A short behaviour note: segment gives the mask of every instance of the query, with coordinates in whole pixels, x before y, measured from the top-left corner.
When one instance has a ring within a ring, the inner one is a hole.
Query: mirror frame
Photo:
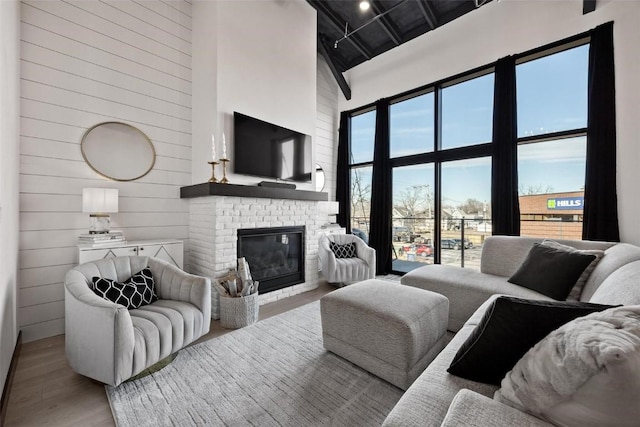
[[[326,185],[326,173],[324,169],[320,164],[316,162],[315,165],[315,178],[314,183],[316,187],[315,190],[318,192],[322,192],[324,189]],[[318,173],[322,173],[323,178],[322,179],[322,187],[318,189]]]
[[[105,122],[102,122],[95,125],[86,130],[81,139],[80,147],[82,156],[86,164],[95,172],[108,179],[121,182],[133,181],[141,178],[147,175],[153,168],[156,162],[157,154],[154,145],[147,135],[139,129],[127,123],[115,121],[109,121]],[[148,169],[138,176],[131,178],[126,178],[126,179],[110,176],[97,169],[89,160],[85,152],[85,140],[90,133],[95,129],[106,124],[118,124],[129,128],[143,136],[143,137],[151,148],[153,158]]]

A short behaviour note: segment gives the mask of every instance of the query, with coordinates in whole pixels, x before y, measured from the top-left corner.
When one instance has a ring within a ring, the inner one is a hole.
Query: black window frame
[[[515,67],[516,66],[543,58],[575,48],[590,44],[590,35],[575,38],[575,39],[565,43],[556,43],[549,47],[545,48],[540,48],[525,54],[516,55]],[[555,132],[546,133],[537,135],[524,136],[516,138],[516,147],[526,145],[579,137],[587,137],[587,127],[585,123],[584,127],[577,128]],[[524,221],[539,221],[537,220],[524,219]],[[523,222],[523,214],[521,214],[520,222]],[[517,86],[517,76],[516,78],[516,88]],[[585,163],[586,161],[586,151],[585,153]],[[581,214],[579,217],[582,218]]]
[[[397,167],[425,164],[434,164],[434,170],[434,263],[441,264],[441,259],[441,168],[442,164],[451,161],[488,157],[493,161],[494,147],[493,141],[461,147],[441,149],[442,136],[441,132],[442,112],[441,105],[442,89],[474,78],[493,73],[495,69],[496,62],[492,62],[467,71],[398,94],[388,98],[390,105],[430,92],[434,92],[434,144],[433,151],[422,153],[389,158],[389,166],[391,171]],[[585,32],[525,52],[513,55],[516,65],[557,53],[590,43],[590,32]],[[532,136],[516,137],[516,146],[547,141],[577,137],[586,136],[587,132],[587,127]],[[375,102],[347,111],[350,120],[355,116],[375,110]],[[349,177],[353,168],[373,166],[373,160],[366,162],[354,163],[348,162]],[[351,201],[351,182],[349,178],[349,200]],[[351,135],[349,135],[349,153],[351,153]],[[392,270],[392,273],[403,274],[402,272]],[[351,224],[351,214],[347,222]]]

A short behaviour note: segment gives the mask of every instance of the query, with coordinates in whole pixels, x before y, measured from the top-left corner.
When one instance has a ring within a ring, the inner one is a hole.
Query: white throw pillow
[[[493,398],[503,403],[545,419],[554,424],[563,426],[598,427],[613,427],[638,426],[640,421],[640,306],[622,306],[595,313],[573,320],[554,331],[528,351],[502,381],[500,388]]]

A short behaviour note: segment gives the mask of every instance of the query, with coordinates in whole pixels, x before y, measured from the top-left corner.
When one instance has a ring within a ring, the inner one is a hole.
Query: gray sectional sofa
[[[468,380],[451,375],[446,371],[458,350],[481,320],[485,310],[498,295],[503,294],[524,298],[546,300],[550,298],[531,290],[507,282],[508,278],[517,270],[526,257],[533,244],[543,239],[520,237],[493,236],[486,239],[482,251],[480,272],[451,266],[431,265],[416,269],[402,278],[402,283],[445,295],[450,301],[449,330],[456,333],[450,342],[409,388],[385,420],[383,426],[550,426],[547,422],[491,399],[498,387]],[[581,295],[581,301],[606,304],[640,305],[640,247],[624,243],[616,244],[601,242],[559,240],[559,242],[581,249],[605,249],[605,254],[589,277]]]

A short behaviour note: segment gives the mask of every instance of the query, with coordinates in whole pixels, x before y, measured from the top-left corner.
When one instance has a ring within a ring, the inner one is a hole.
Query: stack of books
[[[78,239],[79,246],[88,248],[107,247],[115,245],[119,245],[126,242],[122,231],[111,231],[107,233],[97,234],[81,234]]]

